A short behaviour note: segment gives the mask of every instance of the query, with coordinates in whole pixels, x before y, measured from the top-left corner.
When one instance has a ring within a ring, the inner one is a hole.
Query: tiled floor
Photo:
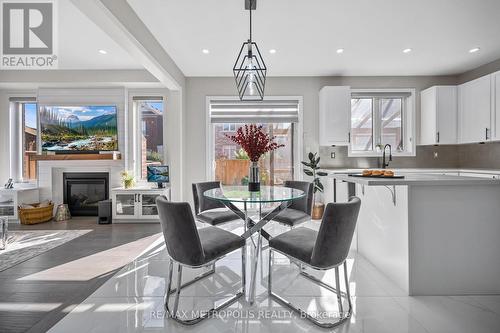
[[[78,217],[66,222],[52,222],[29,226],[14,224],[9,225],[11,230],[54,230],[91,229],[91,232],[1,272],[0,273],[0,333],[45,332],[90,295],[122,267],[129,263],[151,244],[153,240],[158,239],[160,228],[158,224],[141,225],[137,224],[119,225],[96,225],[96,218],[82,218]]]
[[[195,326],[183,326],[165,317],[163,301],[168,260],[161,238],[149,247],[146,253],[123,268],[51,329],[51,333],[84,332],[286,332],[323,332],[328,331],[317,327],[291,313],[267,297],[267,256],[265,251],[258,271],[257,302],[251,307],[244,298],[235,303],[226,311],[219,313],[219,317],[209,319]],[[500,332],[500,296],[495,296],[409,297],[362,257],[352,252],[348,260],[350,286],[353,294],[354,314],[349,322],[334,331],[338,332]],[[298,268],[283,257],[276,256],[273,277],[274,290],[312,312],[337,312],[336,298],[326,290],[316,286],[298,275]],[[217,274],[183,291],[179,310],[201,310],[212,306],[213,301],[221,301],[240,287],[240,252],[235,252],[218,262]],[[314,273],[327,282],[333,281],[332,273]],[[241,232],[237,223],[224,226],[235,232]],[[182,277],[188,279],[200,272],[190,271]],[[309,222],[308,227],[317,228],[318,222]]]

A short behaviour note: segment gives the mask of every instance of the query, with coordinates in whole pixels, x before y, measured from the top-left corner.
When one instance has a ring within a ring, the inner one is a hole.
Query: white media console
[[[164,194],[170,201],[170,186],[167,184],[165,188],[136,187],[127,189],[123,188],[114,188],[111,190],[112,208],[112,213],[113,223],[159,222],[158,210],[155,202],[157,197]]]

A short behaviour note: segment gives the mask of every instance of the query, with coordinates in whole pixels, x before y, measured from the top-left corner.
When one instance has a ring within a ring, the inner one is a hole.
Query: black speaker
[[[112,201],[110,200],[106,200],[98,202],[98,224],[111,224],[112,222]]]

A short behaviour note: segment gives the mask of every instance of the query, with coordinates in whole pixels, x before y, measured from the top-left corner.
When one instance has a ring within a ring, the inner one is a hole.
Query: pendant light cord
[[[253,0],[249,0],[250,2],[250,43],[252,40],[252,10]]]

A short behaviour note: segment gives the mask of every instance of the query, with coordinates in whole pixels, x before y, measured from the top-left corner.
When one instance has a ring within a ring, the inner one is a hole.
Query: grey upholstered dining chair
[[[221,202],[208,198],[203,195],[205,191],[217,188],[220,188],[220,181],[211,181],[209,182],[193,183],[192,186],[193,198],[195,209],[196,219],[201,222],[210,224],[214,226],[223,223],[239,219],[239,217],[226,207]]]
[[[189,325],[197,323],[208,317],[213,313],[222,309],[232,304],[240,297],[245,294],[245,277],[246,243],[243,238],[225,230],[211,226],[198,230],[189,203],[182,202],[176,203],[168,201],[166,197],[161,196],[156,199],[159,215],[167,250],[170,257],[167,286],[165,296],[165,307],[170,317],[180,323]],[[242,252],[242,284],[241,291],[220,305],[207,311],[200,311],[200,316],[187,319],[179,318],[178,311],[180,293],[182,289],[210,275],[215,273],[215,263],[227,254],[240,248]],[[181,285],[183,267],[198,268],[208,267],[212,266],[211,270]],[[174,262],[178,264],[177,277],[177,288],[171,289]],[[173,293],[177,294],[171,311],[169,305],[169,296]]]
[[[312,204],[313,196],[313,183],[302,181],[285,181],[284,186],[304,191],[307,194],[303,198],[292,201],[291,205],[272,220],[286,225],[292,228],[297,225],[301,223],[305,222],[311,219]]]
[[[356,197],[351,197],[347,203],[330,203],[326,206],[319,232],[303,227],[293,229],[269,240],[269,261],[268,294],[282,304],[290,308],[317,325],[326,328],[334,327],[348,320],[352,313],[352,307],[350,295],[346,261],[353,236],[362,200]],[[300,274],[332,292],[336,293],[340,316],[338,320],[332,322],[325,321],[309,314],[278,295],[272,292],[272,267],[274,251],[283,254],[291,260],[298,261],[306,267],[321,270],[335,269],[335,276],[336,288],[322,281],[300,269]],[[344,294],[340,289],[339,266],[344,265],[344,275],[346,291]],[[347,298],[349,307],[347,312],[343,311],[342,297]]]

